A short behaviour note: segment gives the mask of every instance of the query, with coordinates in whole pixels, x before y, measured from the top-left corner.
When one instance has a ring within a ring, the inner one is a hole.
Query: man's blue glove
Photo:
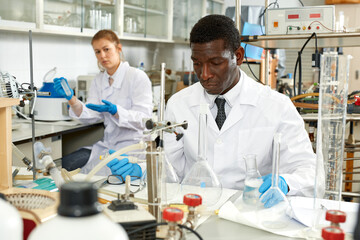
[[[56,78],[53,80],[54,84],[55,91],[61,96],[67,98],[65,99],[69,100],[73,97],[74,93],[73,89],[71,89],[69,85],[67,80],[65,78],[61,77],[62,78]]]
[[[139,177],[139,179],[142,175],[142,171],[141,168],[138,164],[134,163],[129,163],[129,162],[128,158],[124,158],[120,160],[116,158],[106,164],[110,169],[113,175],[120,175],[124,178],[122,179],[125,180],[126,176],[129,175],[133,177]],[[109,150],[109,153],[112,154],[116,151],[113,150]],[[128,156],[126,155],[121,155],[124,156]]]
[[[111,102],[104,100],[101,101],[106,105],[102,105],[92,104],[93,103],[86,104],[86,107],[95,111],[102,112],[108,112],[113,115],[117,113],[117,109],[116,105],[111,103]]]
[[[270,190],[270,192],[267,192],[270,187],[271,187],[272,179],[272,174],[268,174],[268,175],[262,177],[263,179],[263,184],[261,185],[259,189],[261,201],[264,205],[265,208],[269,208],[277,204],[281,201],[283,200],[283,196],[277,191]],[[288,186],[284,178],[280,176],[279,175],[278,186],[282,192],[285,196],[288,192]],[[266,194],[263,198],[264,193],[266,193]]]

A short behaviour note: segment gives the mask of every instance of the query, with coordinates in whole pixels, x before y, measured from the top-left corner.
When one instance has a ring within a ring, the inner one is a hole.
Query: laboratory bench
[[[35,140],[43,143],[45,147],[50,147],[52,151],[52,156],[54,160],[72,152],[83,146],[90,146],[99,140],[103,138],[104,130],[103,122],[99,122],[92,124],[84,124],[74,120],[68,121],[59,121],[51,122],[35,121]],[[12,123],[12,141],[27,158],[32,159],[32,125],[31,120],[13,118]],[[13,153],[13,165],[16,166],[25,166],[24,165]]]

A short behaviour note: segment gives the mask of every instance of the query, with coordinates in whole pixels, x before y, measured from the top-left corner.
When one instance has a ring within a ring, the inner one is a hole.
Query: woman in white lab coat
[[[127,62],[122,60],[122,46],[116,34],[110,30],[100,30],[93,38],[91,43],[98,61],[98,65],[102,70],[95,78],[92,82],[86,104],[77,99],[73,94],[67,96],[61,84],[61,79],[54,79],[55,89],[69,100],[70,108],[70,116],[85,123],[94,123],[103,119],[105,128],[104,138],[93,145],[91,151],[83,148],[67,156],[63,157],[62,162],[64,168],[71,170],[81,167],[83,172],[87,173],[93,169],[99,162],[100,155],[104,155],[111,149],[117,150],[129,145],[136,143],[141,139],[144,128],[143,118],[151,118],[153,109],[151,83],[146,73],[138,69],[131,67]],[[112,173],[109,168],[105,167],[98,172],[99,175],[108,175]]]
[[[217,15],[209,15],[199,20],[190,33],[190,44],[194,69],[197,75],[199,82],[173,95],[167,103],[165,119],[169,121],[178,122],[188,121],[188,130],[178,129],[185,135],[177,142],[172,136],[164,135],[164,148],[169,160],[173,165],[179,177],[183,179],[197,160],[198,147],[199,113],[201,104],[208,104],[209,108],[207,114],[207,161],[217,175],[224,188],[243,189],[246,169],[245,162],[243,158],[246,154],[256,154],[257,165],[264,181],[259,190],[262,194],[271,186],[272,154],[272,142],[274,134],[278,132],[282,134],[281,149],[280,148],[279,186],[284,194],[308,196],[312,196],[314,191],[316,158],[305,129],[303,120],[288,97],[272,90],[268,87],[256,82],[237,67],[242,64],[244,56],[244,50],[240,45],[240,37],[233,21],[225,16]],[[278,202],[275,197],[265,203],[265,207],[270,207]]]

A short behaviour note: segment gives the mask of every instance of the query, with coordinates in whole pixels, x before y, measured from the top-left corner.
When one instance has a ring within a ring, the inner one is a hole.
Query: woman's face
[[[116,45],[112,42],[108,40],[103,38],[104,39],[95,40],[92,45],[97,59],[100,64],[104,67],[109,75],[110,75],[114,74],[118,67],[120,63],[120,56],[121,48],[121,44]]]

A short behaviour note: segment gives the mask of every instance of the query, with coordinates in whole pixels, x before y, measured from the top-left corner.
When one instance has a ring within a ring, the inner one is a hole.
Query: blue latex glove
[[[263,198],[262,196],[271,186],[272,178],[272,174],[268,174],[268,175],[262,177],[263,179],[263,183],[260,187],[259,189],[261,201],[264,205],[265,208],[269,208],[277,204],[281,201],[282,201],[283,197],[278,191],[272,191],[272,188]],[[288,186],[284,178],[280,176],[279,175],[278,186],[282,192],[285,196],[288,192]]]
[[[67,98],[65,99],[69,100],[73,97],[74,93],[73,89],[71,89],[69,85],[67,80],[65,78],[61,77],[62,78],[56,78],[53,80],[54,84],[55,91],[61,96]],[[64,89],[62,85],[61,84],[62,81],[64,81],[66,86],[65,87],[67,88],[66,91]],[[65,93],[67,92],[68,94]]]
[[[116,158],[106,164],[110,169],[113,175],[121,175],[123,178],[124,181],[127,175],[129,175],[135,177],[139,177],[139,179],[142,175],[142,171],[141,168],[138,164],[134,163],[129,163],[129,162],[128,158],[124,158],[120,160]],[[109,150],[109,153],[112,154],[116,151],[113,150]],[[128,156],[124,154],[123,154],[122,156]]]
[[[106,100],[102,100],[102,102],[106,105],[100,105],[94,104],[88,103],[90,104],[86,104],[86,107],[95,111],[102,112],[108,112],[113,115],[117,113],[117,109],[116,105]]]

